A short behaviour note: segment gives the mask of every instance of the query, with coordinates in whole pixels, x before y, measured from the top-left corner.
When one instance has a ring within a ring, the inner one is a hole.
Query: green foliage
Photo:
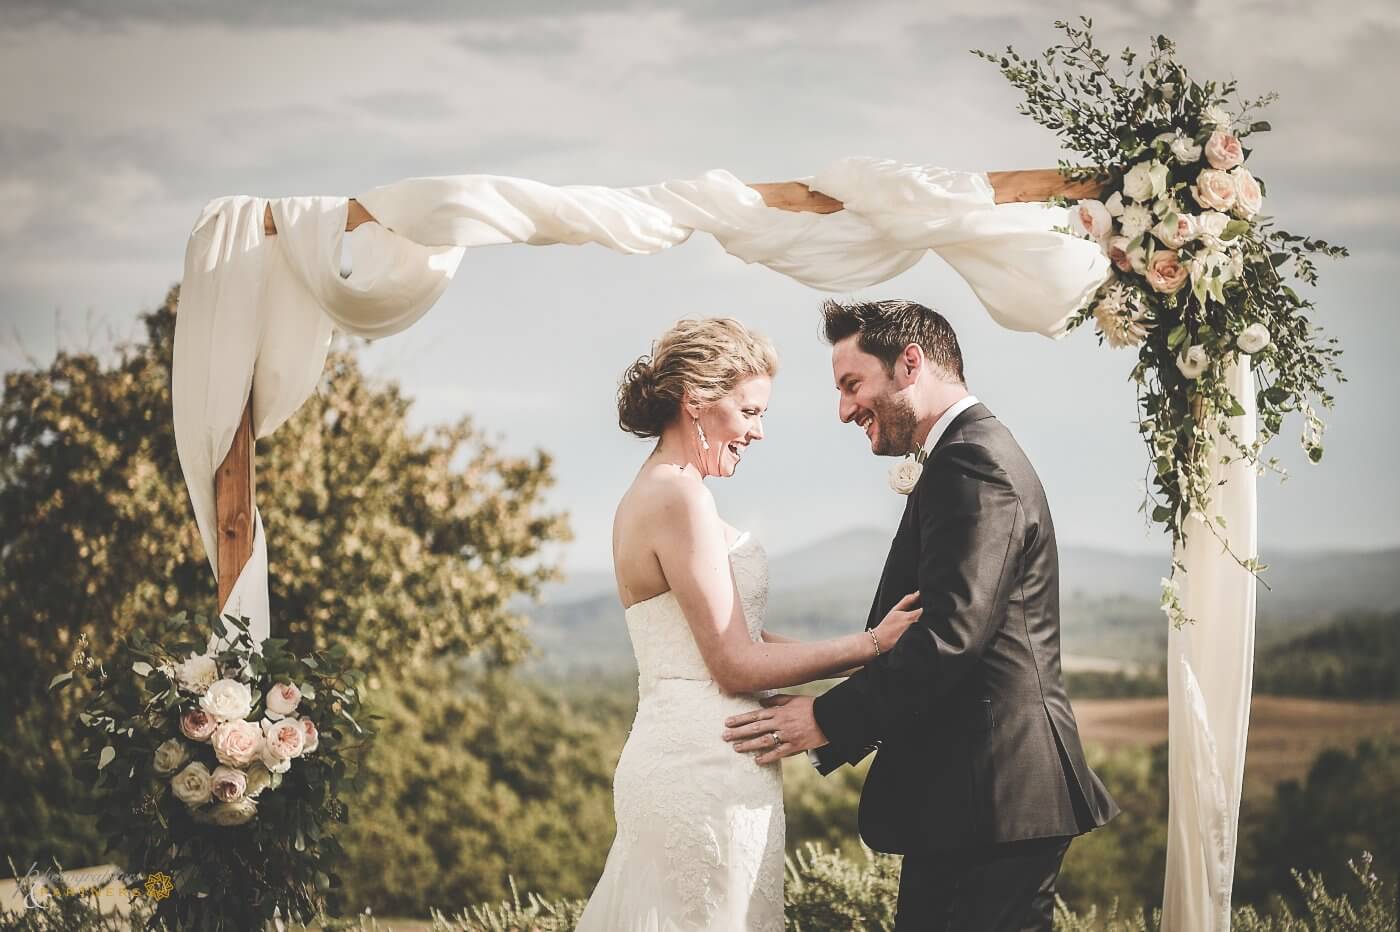
[[[572,706],[519,679],[491,673],[466,675],[447,665],[428,665],[397,676],[376,699],[376,709],[382,716],[375,752],[367,764],[362,790],[347,797],[356,815],[342,836],[347,853],[343,902],[349,910],[371,906],[376,914],[426,914],[430,907],[451,910],[508,896],[506,878],[513,875],[525,887],[572,897],[586,896],[600,874],[613,831],[611,784],[622,741],[616,730],[583,718]]]
[[[1349,617],[1323,628],[1260,651],[1255,663],[1255,688],[1256,692],[1329,698],[1386,699],[1400,697],[1400,612],[1386,615]]]
[[[71,698],[47,699],[46,688],[85,634],[92,654],[107,657],[122,636],[156,624],[179,606],[214,605],[215,589],[178,466],[170,415],[170,359],[177,293],[173,289],[161,307],[143,316],[145,340],[116,348],[109,360],[90,353],[59,352],[51,363],[7,373],[0,413],[0,637],[8,647],[0,661],[0,708],[19,711],[19,734],[0,744],[0,831],[7,853],[26,865],[58,854],[69,862],[98,863],[102,855],[94,824],[73,814],[87,791],[71,777],[76,749]],[[269,534],[273,631],[300,654],[343,641],[350,664],[369,673],[372,687],[384,671],[437,655],[480,656],[494,663],[512,663],[528,650],[523,618],[508,605],[556,573],[542,548],[568,536],[563,516],[543,511],[542,497],[551,481],[549,456],[506,457],[476,433],[468,419],[426,431],[410,431],[406,418],[411,402],[393,385],[374,384],[360,370],[352,348],[334,349],[319,390],[285,426],[258,443],[256,495]]]

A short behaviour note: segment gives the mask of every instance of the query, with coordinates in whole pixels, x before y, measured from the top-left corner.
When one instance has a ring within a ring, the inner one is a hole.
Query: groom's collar
[[[931,429],[922,447],[925,456],[930,455],[955,422],[959,420],[964,413],[975,406],[980,406],[978,399],[970,394],[951,405],[940,417]]]

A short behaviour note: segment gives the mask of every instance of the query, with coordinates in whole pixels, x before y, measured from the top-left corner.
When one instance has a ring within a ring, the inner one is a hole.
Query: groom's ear
[[[897,382],[903,386],[912,383],[924,365],[926,358],[921,346],[916,343],[909,343],[895,360],[894,373]]]

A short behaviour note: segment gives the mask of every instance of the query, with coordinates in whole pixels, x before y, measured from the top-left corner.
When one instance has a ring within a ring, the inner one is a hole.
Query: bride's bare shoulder
[[[658,518],[695,511],[701,514],[715,513],[716,507],[712,493],[698,477],[671,465],[659,464],[643,468],[620,500],[617,513],[620,517],[625,513]]]

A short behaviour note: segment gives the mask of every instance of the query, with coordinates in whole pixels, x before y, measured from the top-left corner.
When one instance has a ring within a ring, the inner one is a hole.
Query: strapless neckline
[[[624,609],[624,615],[641,606],[655,601],[669,595],[673,595],[673,590],[669,589],[650,597],[636,602]],[[730,545],[727,552],[731,555],[737,552],[746,544],[754,540],[749,532],[745,531]]]

